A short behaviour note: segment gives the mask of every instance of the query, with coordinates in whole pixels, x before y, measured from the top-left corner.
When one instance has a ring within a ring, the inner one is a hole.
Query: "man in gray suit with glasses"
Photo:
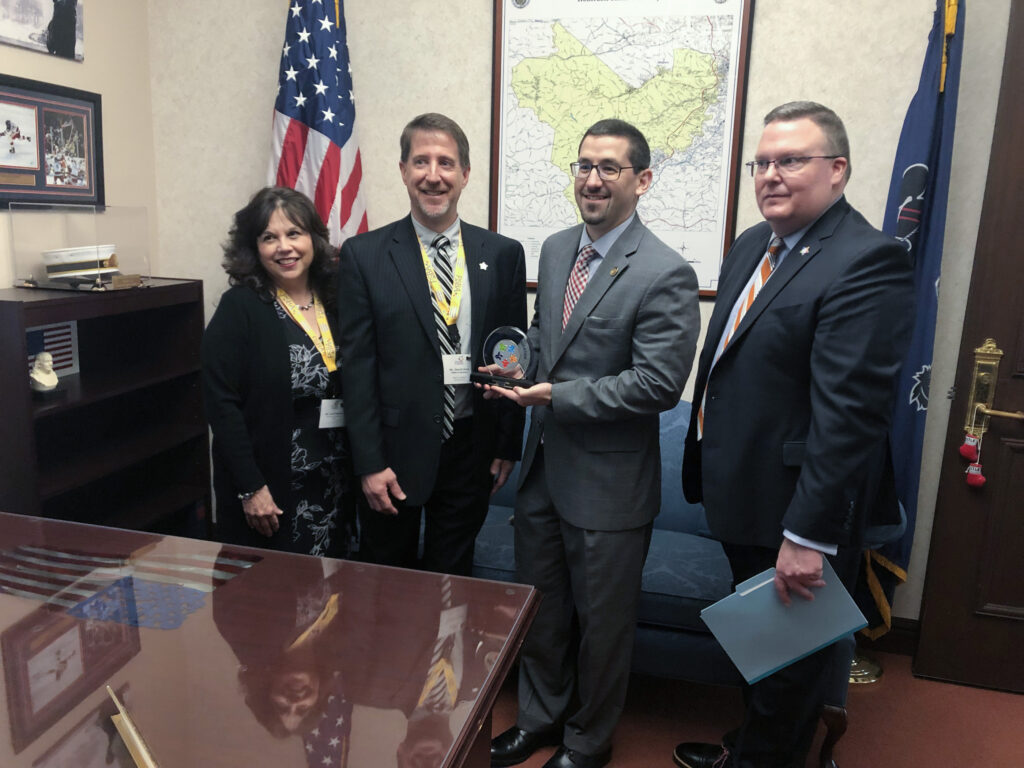
[[[506,766],[524,761],[540,747],[560,745],[544,768],[599,768],[610,761],[612,735],[623,708],[629,673],[638,594],[653,521],[660,508],[659,413],[677,405],[692,363],[699,326],[697,278],[691,266],[643,226],[634,210],[652,182],[648,142],[634,126],[619,120],[602,120],[588,129],[579,147],[579,162],[572,164],[576,200],[584,223],[549,237],[541,249],[535,314],[527,336],[539,363],[534,387],[509,389],[489,388],[488,397],[504,396],[534,409],[521,470],[514,522],[517,578],[540,589],[544,598],[521,651],[517,724],[491,741],[491,765]]]

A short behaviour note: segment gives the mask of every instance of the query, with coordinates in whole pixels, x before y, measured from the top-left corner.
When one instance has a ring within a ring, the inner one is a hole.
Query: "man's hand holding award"
[[[510,326],[503,326],[491,332],[485,340],[482,351],[483,359],[476,372],[471,373],[470,379],[478,384],[509,389],[516,387],[528,388],[533,386],[534,382],[530,377],[535,367],[532,352],[525,333],[521,329]]]

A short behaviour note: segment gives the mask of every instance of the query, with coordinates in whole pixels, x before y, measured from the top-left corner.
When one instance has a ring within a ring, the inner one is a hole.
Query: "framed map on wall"
[[[579,222],[569,165],[577,159],[577,149],[585,129],[602,118],[620,118],[637,126],[647,138],[652,152],[653,187],[641,198],[637,211],[646,225],[695,267],[703,295],[711,295],[716,291],[719,269],[733,233],[746,68],[753,0],[643,0],[582,2],[576,0],[495,0],[495,45],[490,225],[497,231],[522,242],[526,253],[528,281],[536,281],[540,247],[546,236]]]

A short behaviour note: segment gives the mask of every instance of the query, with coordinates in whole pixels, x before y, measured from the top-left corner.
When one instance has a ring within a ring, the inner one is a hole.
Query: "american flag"
[[[329,684],[333,689],[327,700],[327,705],[316,727],[303,737],[307,766],[311,768],[345,768],[348,764],[353,703],[344,697],[341,692],[343,681],[339,673],[335,672],[333,680]]]
[[[269,177],[270,184],[293,188],[304,193],[313,200],[330,233],[332,244],[339,245],[347,237],[367,230],[365,202],[361,192],[361,161],[355,130],[355,107],[342,4],[341,0],[294,0],[288,10],[273,128],[273,149]]]
[[[152,553],[126,559],[117,555],[86,552],[42,546],[21,545],[0,552],[0,593],[32,599],[72,609],[127,579],[138,589],[147,585],[161,585],[204,594],[229,581],[261,560],[259,556],[239,551],[223,550],[220,554]]]
[[[79,371],[77,331],[77,321],[70,321],[61,323],[26,328],[27,357],[28,368],[31,369],[36,356],[43,351],[51,353],[53,360],[53,368],[58,376],[76,375]]]

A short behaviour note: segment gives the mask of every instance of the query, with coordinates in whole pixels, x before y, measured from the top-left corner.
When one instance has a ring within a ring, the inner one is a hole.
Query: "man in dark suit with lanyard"
[[[873,228],[842,196],[850,173],[850,148],[842,121],[832,110],[812,102],[791,102],[769,112],[751,169],[763,222],[739,235],[725,260],[695,384],[694,407],[684,452],[683,487],[688,501],[703,501],[712,534],[723,543],[736,584],[774,565],[778,599],[813,599],[813,589],[822,586],[822,560],[826,556],[849,589],[856,577],[864,526],[898,517],[887,438],[895,381],[908,345],[913,318],[912,259],[902,245]],[[675,749],[674,762],[683,767],[802,768],[822,708],[824,682],[834,647],[830,646],[745,689],[746,710],[741,727],[727,735],[723,746],[683,743]]]
[[[544,768],[600,768],[610,761],[612,736],[625,702],[641,577],[661,492],[659,413],[677,405],[692,363],[699,326],[697,279],[693,267],[646,228],[636,214],[636,204],[652,183],[649,145],[640,131],[628,123],[610,118],[590,126],[579,145],[578,161],[570,166],[577,205],[584,223],[550,236],[541,248],[535,315],[528,333],[530,347],[539,359],[536,386],[494,392],[533,408],[515,508],[515,551],[517,578],[542,590],[543,599],[520,653],[518,722],[491,742],[492,766],[517,765],[542,746],[560,745]]]
[[[459,125],[444,115],[429,113],[414,118],[402,132],[400,170],[411,201],[410,216],[346,241],[340,252],[338,303],[344,409],[356,474],[360,476],[365,502],[360,509],[361,557],[372,562],[465,575],[471,571],[474,541],[486,515],[490,494],[504,483],[521,451],[523,413],[508,403],[487,402],[469,382],[470,367],[480,361],[484,337],[497,326],[525,326],[525,259],[520,243],[460,221],[456,205],[470,174],[469,144]],[[426,516],[422,560],[417,559],[422,509]]]

